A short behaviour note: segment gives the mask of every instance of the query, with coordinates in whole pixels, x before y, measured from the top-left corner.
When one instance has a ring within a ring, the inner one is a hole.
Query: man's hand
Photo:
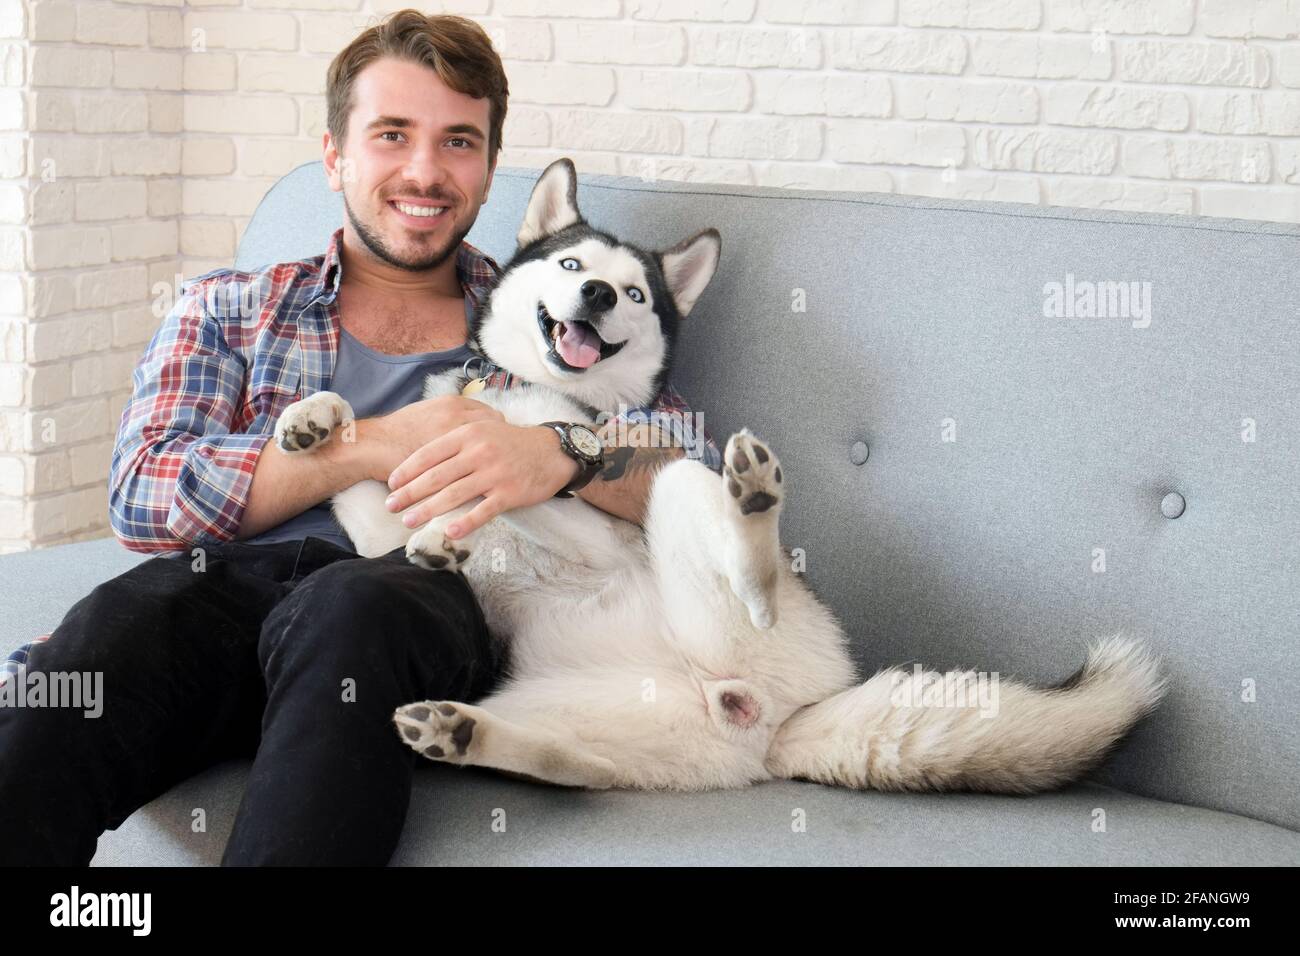
[[[490,408],[495,418],[480,418],[455,427],[418,448],[393,470],[387,481],[393,493],[388,500],[389,511],[397,512],[420,502],[402,517],[406,527],[417,527],[480,496],[485,499],[445,531],[453,539],[469,534],[503,511],[533,505],[549,499],[577,475],[579,464],[561,449],[559,436],[551,427],[511,425]]]
[[[268,441],[257,459],[245,509],[237,535],[241,539],[251,537],[279,524],[366,478],[387,482],[390,472],[422,445],[438,435],[468,423],[503,420],[500,413],[486,405],[457,395],[420,401],[386,416],[358,420],[353,431],[340,427],[330,439],[307,454],[285,454]]]
[[[426,445],[464,425],[477,422],[491,422],[504,423],[504,416],[497,410],[481,402],[457,394],[422,400],[365,423],[372,430],[363,437],[372,440],[367,460],[371,478],[386,483],[395,470]]]

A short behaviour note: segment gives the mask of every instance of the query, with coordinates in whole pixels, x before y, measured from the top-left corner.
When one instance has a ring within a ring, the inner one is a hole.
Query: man
[[[405,10],[361,34],[329,66],[324,163],[332,188],[344,194],[346,217],[324,256],[247,273],[218,269],[186,284],[138,367],[118,435],[110,481],[112,527],[127,547],[160,555],[93,590],[28,657],[29,672],[103,672],[103,715],[92,720],[71,709],[0,709],[0,863],[86,864],[99,836],[176,783],[224,758],[256,755],[223,864],[383,864],[401,836],[417,756],[399,741],[389,719],[396,705],[418,699],[475,699],[499,677],[502,660],[462,575],[427,571],[408,563],[400,550],[379,559],[360,558],[329,512],[328,497],[366,478],[390,482],[394,511],[413,505],[420,521],[483,496],[451,535],[463,536],[499,512],[548,500],[580,472],[552,428],[510,426],[498,412],[462,396],[417,401],[425,374],[465,362],[466,319],[499,267],[464,240],[490,190],[506,110],[507,78],[486,34],[469,20]],[[655,467],[684,453],[682,447],[610,447],[618,419],[605,427],[606,466],[578,495],[608,512],[639,522]],[[289,403],[325,388],[342,393],[357,413],[356,427],[308,456],[283,455],[271,440],[275,420]],[[669,388],[654,403],[688,447],[704,439],[706,462],[718,468],[717,446],[691,431],[689,410]]]

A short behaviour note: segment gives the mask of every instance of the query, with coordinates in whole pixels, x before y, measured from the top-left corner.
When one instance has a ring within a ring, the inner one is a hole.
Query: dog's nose
[[[581,285],[580,292],[584,304],[591,312],[606,312],[613,308],[617,302],[617,295],[611,285],[601,280],[588,280]]]

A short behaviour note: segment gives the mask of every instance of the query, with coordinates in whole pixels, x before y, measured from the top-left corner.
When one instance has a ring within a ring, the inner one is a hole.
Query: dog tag
[[[479,377],[468,382],[463,388],[461,392],[461,396],[467,396],[475,394],[483,390],[486,385],[487,377]]]

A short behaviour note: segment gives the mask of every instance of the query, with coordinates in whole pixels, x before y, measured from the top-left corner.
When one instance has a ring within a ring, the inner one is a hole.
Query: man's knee
[[[359,559],[337,562],[309,575],[283,603],[292,605],[294,617],[311,617],[314,623],[328,628],[338,625],[375,630],[381,623],[391,626],[414,625],[416,630],[475,623],[477,610],[472,593],[461,576],[443,572],[433,572],[413,565],[380,559]]]
[[[373,659],[377,654],[395,660],[406,659],[423,648],[437,647],[445,655],[480,656],[487,645],[486,628],[473,595],[462,576],[443,572],[435,572],[400,562],[380,559],[356,559],[336,562],[306,577],[268,618],[262,636],[264,654],[293,649],[323,660]]]

